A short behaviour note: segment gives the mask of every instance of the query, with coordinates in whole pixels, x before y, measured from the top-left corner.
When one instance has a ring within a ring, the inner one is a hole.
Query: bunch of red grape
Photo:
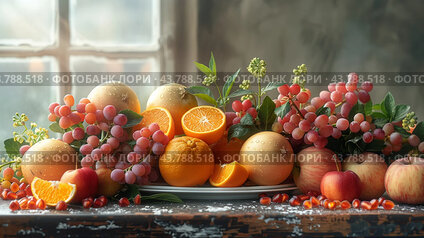
[[[153,170],[149,162],[155,156],[159,156],[163,154],[166,146],[168,144],[169,140],[168,136],[161,131],[157,123],[153,123],[148,126],[133,132],[133,138],[136,142],[132,152],[128,153],[125,161],[121,161],[117,163],[114,170],[112,171],[111,176],[112,180],[122,183],[132,184],[136,183],[140,185],[147,184],[151,181],[156,181],[158,177],[157,172]]]
[[[49,121],[56,122],[59,118],[59,125],[62,129],[66,129],[72,126],[84,121],[84,120],[87,115],[83,114],[85,111],[85,107],[83,112],[80,112],[79,107],[77,107],[81,105],[90,104],[88,107],[89,111],[94,105],[87,99],[81,99],[80,103],[76,106],[77,110],[72,111],[72,107],[75,101],[73,95],[67,94],[64,98],[65,105],[61,105],[57,102],[49,104],[49,111],[50,113],[48,117]],[[89,122],[93,118],[91,114],[88,118]],[[94,109],[95,111],[95,106]]]
[[[282,125],[284,133],[290,134],[296,140],[302,140],[307,144],[314,144],[315,147],[322,148],[326,146],[328,142],[327,138],[331,136],[336,139],[341,137],[343,131],[349,130],[354,133],[363,132],[363,142],[370,143],[374,139],[384,139],[384,132],[380,129],[375,129],[375,127],[371,122],[372,117],[366,117],[361,113],[356,114],[351,122],[347,119],[351,110],[358,100],[362,103],[367,103],[370,99],[369,93],[373,87],[372,82],[365,82],[358,88],[358,77],[355,73],[351,73],[348,78],[348,82],[331,83],[328,87],[328,91],[322,91],[319,97],[312,98],[309,106],[307,103],[310,97],[310,91],[307,89],[302,89],[298,84],[288,85],[283,85],[278,88],[280,94],[275,101],[277,107],[290,102],[290,111],[282,118],[278,118],[278,122]],[[330,115],[324,114],[317,115],[317,110],[323,107],[330,111]],[[335,112],[337,107],[341,107],[339,113]]]
[[[424,153],[424,142],[421,142],[419,137],[415,134],[411,134],[409,137],[404,139],[401,133],[395,131],[395,125],[391,123],[386,123],[383,127],[382,129],[386,136],[388,136],[388,140],[386,140],[385,148],[382,151],[383,154],[388,155],[392,153],[393,152],[397,152],[401,150],[402,149],[402,145],[403,143],[407,143],[411,146],[415,148],[417,148],[420,153]]]
[[[227,128],[233,125],[240,123],[241,119],[247,114],[251,115],[253,119],[256,119],[258,113],[255,107],[254,108],[252,102],[248,99],[247,99],[242,102],[239,100],[235,100],[232,104],[232,108],[234,112],[225,112],[226,116]]]

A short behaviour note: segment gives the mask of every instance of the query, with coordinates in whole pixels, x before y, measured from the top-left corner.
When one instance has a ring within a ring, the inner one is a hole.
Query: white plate
[[[166,185],[149,185],[139,186],[139,190],[144,193],[152,194],[155,193],[172,193],[178,196],[182,199],[209,200],[221,200],[244,199],[257,199],[260,193],[269,193],[284,192],[291,191],[297,189],[296,185],[292,184],[280,184],[282,185],[266,186],[247,186],[228,188],[222,188],[205,186],[199,187],[177,187]]]

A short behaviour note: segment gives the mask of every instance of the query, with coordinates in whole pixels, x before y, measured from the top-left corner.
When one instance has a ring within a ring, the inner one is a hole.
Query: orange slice
[[[221,164],[219,164],[215,165],[214,171],[212,175],[209,180],[209,181],[213,186],[220,187],[237,187],[243,185],[246,181],[249,175],[247,169],[242,165],[236,161],[233,162],[228,164],[219,165]]]
[[[149,109],[142,112],[141,114],[143,117],[142,121],[140,123],[137,127],[138,128],[146,127],[153,123],[157,123],[162,131],[167,135],[169,139],[173,138],[175,134],[175,127],[173,119],[170,113],[167,109],[160,107],[156,107]]]
[[[68,204],[74,196],[76,192],[76,185],[69,183],[65,183],[58,181],[49,181],[45,180],[35,177],[31,184],[31,189],[33,196],[37,199],[43,199],[47,205],[51,206],[55,206],[59,201],[63,201]]]
[[[225,131],[226,124],[225,115],[223,111],[215,107],[209,106],[199,106],[191,109],[184,114],[181,120],[181,122],[185,135],[200,139],[204,141],[209,144],[216,143],[223,135]]]

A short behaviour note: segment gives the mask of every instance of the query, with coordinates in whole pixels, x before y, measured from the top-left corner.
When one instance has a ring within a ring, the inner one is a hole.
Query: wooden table
[[[91,235],[105,237],[137,236],[182,237],[234,237],[295,236],[381,236],[385,235],[394,236],[414,235],[419,236],[424,236],[424,206],[418,206],[396,205],[395,210],[387,211],[381,209],[373,211],[364,211],[355,209],[331,211],[320,208],[306,210],[301,207],[292,207],[287,204],[273,204],[269,206],[264,206],[255,201],[224,201],[220,202],[212,201],[187,201],[183,204],[147,204],[122,208],[115,204],[111,204],[104,208],[84,210],[79,206],[70,206],[68,211],[57,211],[53,210],[39,211],[23,211],[11,212],[8,208],[9,202],[0,201],[1,236],[56,237],[76,236],[83,237]]]

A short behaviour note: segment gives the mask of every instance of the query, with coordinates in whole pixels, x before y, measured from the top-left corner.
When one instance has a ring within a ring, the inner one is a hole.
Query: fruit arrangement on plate
[[[272,198],[265,195],[260,195],[260,203],[264,205],[288,201],[293,206],[302,204],[307,209],[321,205],[330,209],[357,207],[373,210],[380,205],[387,209],[393,208],[393,202],[380,198],[385,191],[397,203],[424,204],[424,160],[420,157],[424,152],[424,122],[418,122],[409,105],[396,105],[393,96],[388,92],[381,103],[373,104],[370,95],[374,84],[352,72],[337,82],[332,82],[314,98],[306,85],[307,69],[304,64],[295,68],[290,84],[276,82],[260,85],[267,75],[266,62],[258,58],[252,59],[247,69],[255,81],[246,79],[236,86],[240,70],[227,77],[223,86],[219,85],[215,60],[212,54],[208,65],[194,63],[204,75],[202,85],[189,86],[173,83],[158,87],[150,96],[143,112],[136,94],[130,87],[120,82],[108,82],[95,87],[88,96],[77,101],[72,95],[65,95],[62,105],[56,102],[50,104],[48,118],[52,123],[48,129],[37,127],[24,113],[13,116],[14,135],[4,142],[8,157],[1,166],[3,171],[1,198],[11,200],[10,209],[45,209],[48,205],[60,210],[66,209],[68,203],[82,204],[84,208],[105,206],[110,199],[119,201],[120,206],[129,206],[130,200],[137,205],[146,200],[181,202],[175,195],[164,193],[146,196],[139,193],[138,186],[163,183],[178,187],[214,186],[225,188],[251,185],[262,186],[276,185],[293,181],[304,195],[291,197],[286,194],[277,194]],[[58,139],[50,139],[48,131],[62,134]],[[272,99],[266,94],[278,91],[278,98]]]

